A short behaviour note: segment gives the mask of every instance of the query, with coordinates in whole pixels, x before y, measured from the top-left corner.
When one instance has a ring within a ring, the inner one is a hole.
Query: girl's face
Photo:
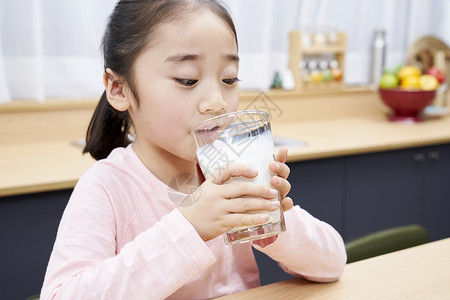
[[[133,100],[129,109],[136,133],[134,148],[143,161],[153,165],[156,158],[177,163],[181,159],[196,162],[194,142],[189,132],[193,125],[208,118],[236,110],[239,99],[239,89],[237,80],[239,61],[236,41],[232,31],[224,21],[208,10],[184,19],[161,25],[147,48],[137,59],[134,66],[136,87],[140,102],[139,108]]]

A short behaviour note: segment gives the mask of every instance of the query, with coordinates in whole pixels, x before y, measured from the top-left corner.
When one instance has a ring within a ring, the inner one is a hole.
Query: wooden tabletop
[[[394,123],[386,120],[386,115],[378,113],[370,115],[348,117],[339,119],[317,120],[278,123],[272,126],[273,134],[277,136],[290,138],[305,143],[306,147],[289,147],[289,154],[288,161],[296,161],[375,152],[446,143],[450,143],[450,117],[432,118],[420,123]]]
[[[218,298],[223,300],[256,299],[260,300],[269,299],[329,299],[336,300],[343,299],[347,300],[390,299],[434,299],[450,299],[450,238],[364,260],[346,265],[343,275],[338,281],[331,283],[315,283],[302,279],[293,279],[252,289],[242,292]]]

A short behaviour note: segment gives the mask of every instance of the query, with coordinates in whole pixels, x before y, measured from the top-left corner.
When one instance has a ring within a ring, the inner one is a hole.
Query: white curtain
[[[345,79],[347,84],[365,84],[369,79],[370,47],[374,30],[380,28],[386,29],[387,51],[387,65],[394,66],[403,61],[406,50],[417,38],[427,35],[433,35],[450,45],[450,0],[383,0],[379,1],[365,0],[223,0],[231,11],[237,27],[241,62],[240,76],[242,89],[268,89],[276,71],[287,74],[288,54],[288,32],[307,23],[313,29],[320,25],[327,27],[335,25],[338,30],[347,33],[347,49]],[[0,103],[15,100],[43,100],[51,98],[69,98],[98,97],[103,90],[102,81],[103,64],[100,45],[106,22],[115,4],[116,0],[0,0]]]
[[[1,0],[0,9],[0,102],[5,102],[14,99],[26,99],[42,101],[49,98],[76,98],[98,96],[102,90],[102,67],[103,63],[100,48],[101,41],[105,25],[115,3],[113,0]]]

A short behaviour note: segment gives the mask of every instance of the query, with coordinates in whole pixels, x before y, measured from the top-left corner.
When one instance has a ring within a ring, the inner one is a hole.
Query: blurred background
[[[307,30],[313,33],[339,31],[347,34],[347,48],[345,70],[345,83],[351,85],[369,83],[371,45],[375,29],[384,29],[386,34],[386,65],[394,66],[404,61],[407,48],[417,39],[423,36],[433,36],[450,45],[450,1],[440,0],[384,0],[380,1],[360,0],[224,0],[231,11],[237,28],[241,61],[241,86],[243,90],[263,90],[269,88],[275,72],[280,72],[285,82],[289,82],[289,31],[296,29]],[[116,0],[1,0],[0,5],[0,103],[15,100],[42,100],[53,98],[71,98],[98,97],[103,90],[102,78],[103,66],[100,44],[106,22],[115,4]]]

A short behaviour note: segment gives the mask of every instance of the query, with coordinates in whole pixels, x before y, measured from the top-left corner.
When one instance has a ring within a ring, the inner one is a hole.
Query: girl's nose
[[[213,89],[210,93],[205,93],[203,97],[203,99],[200,103],[199,108],[200,113],[210,114],[213,113],[218,113],[225,112],[226,110],[227,104],[221,92],[219,87]]]

